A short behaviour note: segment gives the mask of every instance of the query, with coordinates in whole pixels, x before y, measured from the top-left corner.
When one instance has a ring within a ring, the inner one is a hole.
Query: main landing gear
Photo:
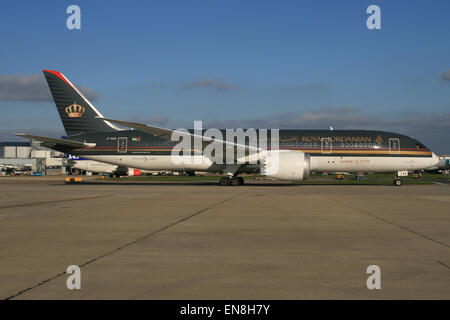
[[[222,177],[219,181],[219,185],[224,186],[229,186],[227,185],[236,186],[243,185],[244,183],[244,179],[241,177],[231,177],[225,176],[227,177]]]
[[[393,183],[394,183],[395,186],[401,186],[402,184],[402,180],[398,177],[396,177]]]

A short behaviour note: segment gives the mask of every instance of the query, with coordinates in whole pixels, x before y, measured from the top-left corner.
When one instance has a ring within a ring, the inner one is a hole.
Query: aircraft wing
[[[60,139],[52,138],[25,134],[17,133],[14,135],[30,139],[32,139],[40,141],[47,143],[51,143],[55,144],[72,148],[72,149],[77,148],[82,148],[95,146],[95,144],[91,143],[87,143],[70,140],[64,139]]]
[[[129,122],[111,119],[104,118],[100,118],[106,121],[111,122],[119,125],[135,129],[136,130],[142,131],[162,138],[170,141],[171,139],[172,133],[176,130],[165,129],[167,128],[162,128],[154,126],[149,126],[149,125],[132,122]]]
[[[116,124],[123,126],[128,127],[160,137],[166,140],[171,140],[172,134],[177,134],[181,136],[193,138],[198,138],[202,140],[203,146],[205,146],[214,141],[222,144],[224,148],[244,149],[246,155],[251,154],[255,155],[263,150],[261,148],[243,145],[227,141],[193,134],[193,133],[176,130],[169,129],[132,122],[129,122],[111,119],[105,118],[101,118],[104,120]]]

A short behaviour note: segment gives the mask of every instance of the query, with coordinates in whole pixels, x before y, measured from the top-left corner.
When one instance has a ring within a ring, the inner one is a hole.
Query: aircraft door
[[[118,144],[117,151],[120,153],[126,153],[127,151],[127,137],[119,137],[118,140]]]
[[[396,154],[400,153],[400,143],[398,138],[390,138],[389,141],[389,152],[392,154]]]
[[[322,138],[321,145],[322,153],[331,153],[332,149],[332,143],[331,138],[327,137],[329,138]]]

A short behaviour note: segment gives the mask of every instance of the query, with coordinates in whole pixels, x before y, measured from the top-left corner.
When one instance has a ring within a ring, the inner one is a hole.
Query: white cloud
[[[53,101],[50,90],[43,75],[37,74],[33,74],[29,75],[0,75],[0,100],[7,101]],[[94,101],[98,98],[98,94],[91,89],[76,85],[77,88],[85,95],[87,99]]]
[[[183,85],[183,88],[187,89],[200,88],[214,88],[216,91],[221,92],[227,91],[235,88],[237,87],[226,83],[221,79],[203,79],[205,80],[200,80],[191,82]]]
[[[443,80],[448,81],[450,81],[450,69],[447,70],[443,72],[442,72],[441,76]]]

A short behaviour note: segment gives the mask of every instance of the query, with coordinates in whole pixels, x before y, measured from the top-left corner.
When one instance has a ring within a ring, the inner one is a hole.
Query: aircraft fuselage
[[[437,157],[426,147],[415,139],[402,135],[389,132],[366,130],[279,130],[279,149],[303,152],[310,155],[310,171],[382,172],[409,171],[424,169],[431,166],[437,161]],[[209,158],[192,153],[192,157],[200,157],[199,161],[193,161],[190,165],[174,163],[171,159],[172,149],[177,145],[178,141],[169,141],[138,130],[123,130],[92,133],[69,137],[67,138],[71,140],[93,143],[95,146],[72,150],[71,153],[86,158],[112,164],[148,170],[192,170],[222,172],[225,165],[218,165],[212,162]],[[256,166],[248,166],[248,171],[256,171]]]

